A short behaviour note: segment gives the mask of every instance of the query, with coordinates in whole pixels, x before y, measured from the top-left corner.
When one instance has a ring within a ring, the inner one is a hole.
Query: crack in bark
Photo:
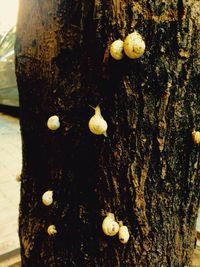
[[[139,226],[140,224],[142,234],[145,241],[149,234],[150,228],[147,217],[146,212],[145,190],[145,181],[146,181],[149,168],[151,145],[148,154],[144,156],[144,161],[141,173],[140,182],[136,172],[136,166],[137,164],[135,160],[133,163],[129,164],[128,171],[128,177],[132,177],[132,181],[135,191],[135,208],[133,209],[137,219]]]
[[[113,16],[112,24],[113,26],[117,23],[118,23],[121,29],[122,33],[122,37],[125,38],[125,30],[127,25],[126,14],[126,5],[125,1],[116,0],[112,0],[112,4]]]
[[[135,90],[134,89],[131,83],[130,79],[127,74],[126,76],[123,76],[123,86],[125,90],[126,96],[127,94],[127,99],[131,106],[133,106],[133,102],[134,104],[138,103],[139,99],[138,92]],[[127,120],[130,128],[132,129],[136,129],[137,124],[138,120],[137,112],[135,108],[127,110]]]
[[[170,92],[171,87],[172,85],[171,81],[168,81],[167,86],[167,88],[163,94],[162,94],[160,102],[160,106],[158,114],[158,133],[157,140],[159,145],[159,149],[161,153],[162,152],[164,148],[165,140],[165,135],[167,126],[165,116],[166,116],[166,112],[169,100]]]

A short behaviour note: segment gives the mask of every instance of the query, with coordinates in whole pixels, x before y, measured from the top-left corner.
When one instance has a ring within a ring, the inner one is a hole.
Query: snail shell
[[[89,121],[89,124],[88,124],[90,131],[94,134],[98,135],[102,135],[107,136],[107,134],[106,132],[108,127],[107,123],[104,119],[101,114],[100,108],[98,105],[95,109],[94,107],[95,113],[91,118]]]
[[[60,127],[60,123],[59,118],[57,115],[53,115],[55,116],[51,116],[48,120],[47,122],[47,126],[50,130],[54,131],[56,130]]]
[[[19,182],[20,182],[22,178],[21,174],[17,174],[16,177],[16,181]]]
[[[119,234],[118,232],[119,240],[120,242],[124,244],[128,242],[130,236],[127,226],[121,226],[119,229]]]
[[[192,139],[195,144],[200,144],[200,132],[198,131],[193,131],[192,134]]]
[[[48,206],[52,204],[53,202],[53,191],[51,190],[49,190],[45,192],[42,196],[42,201],[44,205]]]
[[[123,57],[124,56],[123,49],[124,42],[123,41],[119,39],[120,40],[116,40],[111,44],[110,49],[110,53],[112,57],[116,60],[121,60]]]
[[[47,230],[48,234],[51,236],[56,234],[57,232],[55,225],[50,225]]]
[[[119,230],[119,224],[112,219],[111,217],[107,216],[103,221],[102,225],[102,229],[105,234],[109,236],[113,236],[117,234]]]
[[[124,51],[127,56],[132,59],[136,59],[142,56],[145,50],[145,43],[141,36],[138,32],[134,31],[133,33],[129,34],[126,38],[124,42]]]

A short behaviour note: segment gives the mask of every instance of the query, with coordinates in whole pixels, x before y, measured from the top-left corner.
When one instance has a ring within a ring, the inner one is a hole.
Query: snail
[[[93,134],[100,135],[102,134],[107,137],[107,133],[106,132],[108,127],[107,123],[104,119],[101,114],[101,111],[99,105],[98,106],[94,108],[95,112],[95,113],[91,118],[88,125],[90,130]]]
[[[132,59],[136,59],[142,56],[145,50],[145,43],[141,36],[138,32],[134,31],[134,32],[130,34],[125,38],[124,45],[124,51],[127,56]]]
[[[102,225],[102,229],[105,234],[109,236],[113,236],[117,234],[119,230],[119,225],[114,219],[114,215],[112,213],[108,213],[106,217],[107,218],[104,218]]]
[[[22,178],[21,175],[22,174],[17,174],[16,177],[16,181],[19,182],[20,182]]]
[[[127,226],[122,225],[119,227],[118,238],[119,236],[119,241],[124,244],[128,242],[130,236]]]
[[[123,46],[124,42],[123,41],[119,39],[120,40],[116,40],[111,44],[110,49],[110,53],[112,57],[116,60],[120,60],[122,59],[124,55],[123,50]]]
[[[200,144],[200,132],[198,131],[193,131],[192,134],[192,139],[195,144]]]
[[[57,115],[53,115],[55,116],[51,116],[48,120],[47,122],[47,126],[50,130],[54,131],[56,130],[60,127],[60,123],[59,118]]]
[[[48,234],[51,236],[57,234],[57,231],[55,225],[50,225],[47,230]]]
[[[53,202],[53,191],[51,190],[49,190],[45,192],[42,196],[42,201],[44,205],[48,206],[52,204]]]

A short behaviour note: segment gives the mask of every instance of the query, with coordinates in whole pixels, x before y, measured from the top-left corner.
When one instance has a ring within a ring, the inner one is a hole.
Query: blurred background
[[[16,24],[17,16],[19,1],[20,0],[0,0],[0,36],[3,36],[12,26]]]
[[[21,172],[22,159],[21,152],[21,140],[19,122],[19,108],[18,93],[15,75],[14,56],[15,28],[17,19],[18,7],[18,0],[0,0],[0,230],[0,267],[15,266],[15,267],[20,266],[19,239],[18,236],[18,210],[20,194],[20,183],[15,180]]]

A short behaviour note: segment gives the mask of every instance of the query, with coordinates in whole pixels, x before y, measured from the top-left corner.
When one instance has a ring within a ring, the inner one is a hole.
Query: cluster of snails
[[[104,119],[101,113],[100,107],[99,105],[94,108],[92,107],[94,109],[95,113],[90,119],[88,125],[91,132],[96,135],[103,135],[107,137],[107,132],[106,132],[108,127],[107,123]],[[50,130],[55,131],[60,127],[60,121],[58,116],[56,115],[54,115],[50,117],[47,122],[47,126]]]
[[[107,128],[108,126],[106,121],[104,119],[101,114],[101,111],[99,106],[98,106],[94,108],[95,114],[93,115],[89,121],[88,125],[90,130],[93,134],[99,135],[103,134],[101,135],[107,136],[107,132],[106,134]],[[56,115],[52,115],[47,121],[47,126],[50,130],[55,131],[60,127],[60,121],[58,116]],[[47,190],[42,196],[42,201],[45,206],[50,206],[53,202],[53,191],[51,190]],[[55,235],[57,232],[55,225],[50,225],[47,230],[48,234],[51,235]],[[18,180],[21,178],[18,176],[17,175],[16,180]]]
[[[136,59],[142,56],[145,50],[145,43],[142,37],[138,32],[134,31],[134,32],[130,34],[125,38],[124,42],[121,40],[117,40],[112,43],[110,49],[110,53],[113,58],[117,60],[121,60],[124,56],[124,52],[130,59]],[[127,243],[130,237],[129,231],[127,226],[123,225],[123,221],[117,222],[115,221],[115,217],[113,213],[108,213],[104,219],[102,223],[102,229],[105,234],[109,236],[114,236],[118,234],[119,241],[123,244]],[[90,119],[88,125],[89,129],[93,134],[98,135],[103,135],[107,137],[107,131],[108,125],[102,116],[100,107],[99,105],[94,108],[94,115]],[[47,126],[50,130],[55,131],[60,127],[60,121],[58,115],[54,115],[49,118],[47,122]],[[42,201],[45,206],[50,206],[53,202],[53,191],[48,189],[42,196]],[[200,144],[200,131],[192,131],[192,139],[195,144]],[[47,230],[47,233],[51,236],[55,235],[57,232],[55,225],[50,225]],[[17,175],[15,180],[20,181],[21,179],[21,175]]]
[[[109,236],[115,236],[118,232],[118,236],[119,240],[122,244],[126,244],[128,242],[130,235],[127,226],[124,226],[121,220],[119,223],[115,221],[115,217],[113,213],[108,213],[106,217],[104,219],[102,225],[102,229],[105,234]]]
[[[112,43],[110,49],[110,53],[113,58],[117,60],[121,60],[124,56],[124,52],[130,58],[134,59],[138,58],[142,56],[145,50],[145,43],[142,38],[141,34],[134,32],[127,36],[124,42],[121,40],[117,40]],[[130,235],[127,226],[123,225],[122,221],[118,222],[115,221],[115,217],[113,213],[108,213],[104,219],[102,225],[102,229],[105,234],[109,236],[115,236],[118,232],[119,241],[124,244],[128,242]],[[99,105],[94,108],[95,113],[90,119],[88,124],[90,131],[94,134],[107,136],[107,130],[108,126],[101,113]]]
[[[142,37],[138,32],[134,31],[134,32],[130,34],[125,38],[124,42],[121,40],[117,40],[112,43],[110,49],[110,53],[113,58],[117,60],[121,60],[124,56],[124,52],[130,58],[134,59],[138,58],[142,56],[145,50],[145,43]],[[93,108],[95,112],[95,113],[91,118],[89,121],[88,125],[91,132],[96,135],[102,135],[107,136],[107,130],[108,126],[101,113],[101,111],[99,105],[97,107]],[[55,115],[49,118],[47,122],[47,126],[50,130],[54,131],[58,129],[60,126],[59,116]]]
[[[47,121],[47,126],[50,130],[55,131],[60,127],[60,121],[58,116],[56,115],[54,115],[50,117],[49,118]],[[53,202],[53,191],[51,190],[47,190],[42,196],[42,201],[45,206],[50,206]],[[51,236],[53,236],[58,233],[57,232],[55,225],[50,225],[47,230],[47,233]]]
[[[102,225],[102,229],[105,234],[109,236],[115,236],[118,232],[119,241],[125,245],[128,241],[130,236],[127,226],[123,225],[122,221],[119,222],[119,223],[115,221],[115,217],[113,213],[107,213],[107,215],[104,219]],[[98,105],[97,107],[93,108],[95,113],[90,119],[88,125],[91,132],[96,135],[102,135],[107,136],[107,130],[108,126],[101,113],[100,106]],[[57,130],[60,126],[59,116],[53,115],[55,116],[52,116],[48,119],[47,124],[48,128],[53,131]],[[53,202],[53,191],[51,190],[47,190],[42,196],[42,201],[45,206],[50,206]],[[199,144],[200,144],[200,132],[194,130],[192,133],[192,139],[194,143]],[[50,225],[47,230],[47,233],[51,236],[55,235],[57,232],[55,225]],[[19,181],[21,180],[21,174],[20,174],[16,176],[16,180]]]
[[[125,39],[123,42],[121,39],[120,39],[113,42],[110,47],[110,53],[112,57],[116,60],[121,60],[124,56],[124,52],[129,58],[134,59],[136,59],[140,57],[144,54],[145,48],[145,43],[142,37],[138,32],[134,31],[134,32],[129,34]]]
[[[49,190],[45,192],[42,196],[42,201],[45,206],[50,206],[53,202],[53,191],[51,190]],[[57,232],[55,225],[50,225],[47,230],[47,233],[51,236],[52,236],[58,233]]]

